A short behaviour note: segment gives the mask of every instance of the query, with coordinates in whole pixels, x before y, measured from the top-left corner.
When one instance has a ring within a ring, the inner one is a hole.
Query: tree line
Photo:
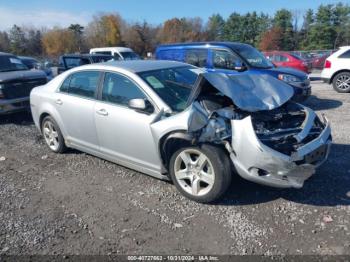
[[[343,45],[350,45],[350,8],[348,4],[339,3],[337,4],[321,5],[315,10],[310,9],[305,12],[294,10],[280,9],[272,16],[263,13],[251,12],[243,14],[233,12],[226,20],[219,14],[213,14],[205,23],[200,17],[188,18],[172,18],[159,25],[153,25],[146,22],[127,23],[118,13],[102,13],[95,15],[88,25],[72,24],[67,28],[58,27],[41,29],[15,25],[8,31],[0,31],[0,51],[9,52],[19,55],[26,55],[40,57],[56,57],[64,53],[87,52],[91,47],[114,46],[128,46],[144,57],[149,52],[153,52],[156,46],[161,43],[204,41],[233,41],[251,44],[261,50],[309,50],[334,49]]]

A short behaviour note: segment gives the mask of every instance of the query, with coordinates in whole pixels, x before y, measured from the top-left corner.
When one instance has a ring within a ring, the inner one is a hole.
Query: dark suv
[[[115,59],[112,55],[98,54],[67,54],[65,55],[60,56],[59,61],[58,74],[75,67],[83,65],[96,63],[105,62]]]
[[[0,53],[0,114],[10,113],[11,112],[29,109],[29,96],[30,92],[34,87],[46,84],[47,80],[45,72],[38,70],[31,70],[17,57],[11,54],[5,53]]]

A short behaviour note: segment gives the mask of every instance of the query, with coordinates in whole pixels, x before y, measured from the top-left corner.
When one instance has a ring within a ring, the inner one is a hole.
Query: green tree
[[[281,49],[284,50],[292,50],[295,48],[294,39],[294,34],[292,20],[292,14],[289,10],[285,9],[282,9],[277,11],[273,19],[273,26],[280,29],[282,33]]]
[[[227,20],[224,27],[224,39],[228,41],[239,42],[243,42],[243,36],[242,32],[243,26],[243,20],[240,14],[236,12],[235,12],[231,14]]]
[[[29,55],[38,56],[42,55],[43,50],[42,45],[42,35],[40,31],[38,30],[33,29],[29,29],[27,33],[26,40],[26,54]]]
[[[308,9],[305,14],[304,17],[304,19],[302,27],[299,33],[300,39],[302,39],[300,45],[301,49],[303,49],[307,48],[310,44],[310,29],[312,26],[314,22],[314,13],[312,9]]]
[[[333,47],[334,49],[339,46],[344,45],[348,45],[350,42],[350,7],[341,3],[338,3],[333,9],[333,20],[334,28],[336,32],[336,37],[333,43]]]
[[[82,40],[84,29],[84,27],[79,24],[71,24],[68,28],[71,32],[72,30],[75,40],[75,49],[80,52],[82,51]]]
[[[10,40],[8,36],[7,32],[1,32],[0,30],[0,51],[5,52],[10,52]]]
[[[16,25],[15,26],[14,24],[9,33],[10,45],[10,50],[15,54],[20,55],[25,54],[26,50],[26,42],[25,35],[22,29]]]
[[[315,20],[314,24],[310,27],[309,38],[309,44],[306,49],[333,49],[333,44],[337,34],[335,28],[333,24],[333,5],[321,5],[318,9],[317,14],[316,12]]]
[[[258,46],[259,43],[264,32],[265,32],[269,29],[270,21],[269,17],[267,15],[263,14],[258,15],[256,12],[249,12],[244,15],[241,15],[235,12],[230,15],[225,24],[224,29],[224,39],[230,41],[234,41],[246,43],[253,45]]]
[[[209,18],[207,25],[207,36],[208,40],[213,41],[219,41],[223,40],[224,35],[224,31],[225,21],[221,15],[219,14],[215,14],[210,17]]]

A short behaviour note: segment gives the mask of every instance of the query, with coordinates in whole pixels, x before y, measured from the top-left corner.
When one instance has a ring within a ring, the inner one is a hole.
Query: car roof
[[[159,45],[158,48],[170,48],[175,47],[173,48],[180,47],[186,47],[205,46],[209,46],[207,47],[214,46],[222,46],[227,47],[232,49],[236,49],[243,46],[247,46],[252,47],[251,45],[237,42],[221,42],[209,41],[207,42],[197,42],[179,43],[175,43]]]
[[[97,66],[105,66],[118,68],[126,70],[134,73],[138,73],[140,72],[157,70],[167,68],[172,68],[184,66],[191,66],[191,65],[179,62],[174,61],[160,60],[131,60],[127,61],[113,61],[95,64],[88,65],[84,66],[87,68]]]

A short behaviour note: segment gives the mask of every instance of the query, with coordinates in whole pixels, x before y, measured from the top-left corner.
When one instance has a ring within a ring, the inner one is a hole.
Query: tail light
[[[331,68],[331,62],[328,60],[326,60],[324,66],[324,68]]]

